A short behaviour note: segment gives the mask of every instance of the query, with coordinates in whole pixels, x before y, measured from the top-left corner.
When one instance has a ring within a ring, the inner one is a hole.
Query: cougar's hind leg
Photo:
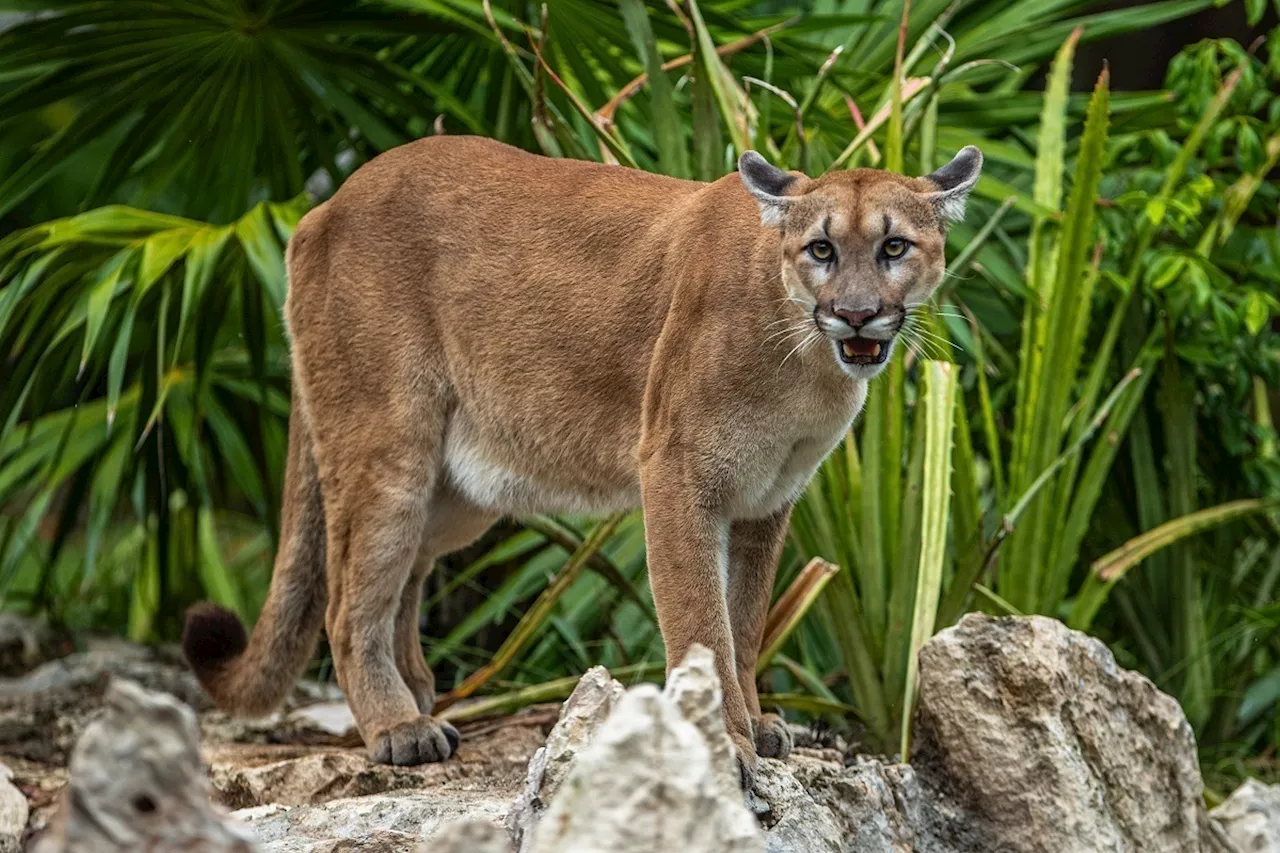
[[[497,520],[496,515],[473,506],[446,485],[438,486],[428,505],[426,527],[416,563],[402,596],[396,626],[397,666],[423,714],[431,714],[436,696],[434,675],[424,659],[419,636],[419,618],[424,581],[430,574],[438,558],[471,544]]]
[[[420,641],[419,620],[424,582],[434,567],[435,558],[426,547],[420,549],[416,563],[403,592],[396,620],[396,661],[398,670],[410,690],[421,713],[430,714],[435,704],[435,679],[433,673],[425,661]]]
[[[329,418],[322,428],[317,415],[317,449],[326,509],[328,604],[325,621],[337,675],[373,759],[383,764],[410,765],[447,759],[454,749],[443,727],[420,709],[417,697],[399,670],[397,619],[421,550],[431,494],[439,473],[445,413],[431,406],[431,396],[405,382],[404,393],[391,405],[368,409],[328,407]]]

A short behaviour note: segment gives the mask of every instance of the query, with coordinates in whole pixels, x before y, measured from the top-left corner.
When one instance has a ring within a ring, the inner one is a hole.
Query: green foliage
[[[279,312],[285,291],[283,245],[304,208],[296,203],[257,206],[233,224],[218,226],[133,209],[108,207],[18,232],[0,243],[5,286],[0,293],[0,347],[15,378],[0,391],[0,506],[7,507],[0,529],[0,586],[6,597],[71,621],[127,616],[130,634],[139,640],[174,630],[171,604],[202,592],[244,613],[257,611],[262,572],[244,578],[246,563],[260,565],[274,538],[288,407],[287,366]],[[136,576],[101,575],[117,561],[136,564]],[[226,516],[221,538],[214,520]]]
[[[925,0],[894,2],[825,2],[799,15],[722,0],[663,5],[632,0],[550,0],[540,11],[508,0],[218,0],[81,2],[46,0],[42,14],[0,35],[0,214],[14,230],[0,247],[0,596],[75,627],[169,638],[186,603],[210,596],[252,617],[264,594],[275,537],[288,405],[287,360],[279,313],[284,295],[283,247],[311,192],[322,197],[364,159],[427,132],[477,132],[552,155],[596,159],[705,180],[726,174],[747,146],[792,169],[881,166],[924,175],[965,143],[982,146],[988,162],[967,219],[949,234],[950,278],[903,332],[908,347],[873,384],[866,413],[797,506],[763,676],[780,708],[855,719],[867,742],[886,751],[907,750],[915,649],[968,608],[1054,614],[1105,635],[1120,656],[1181,698],[1215,762],[1233,773],[1279,736],[1273,722],[1280,684],[1278,519],[1267,500],[1280,494],[1273,410],[1280,382],[1280,243],[1273,171],[1280,153],[1280,35],[1272,34],[1261,59],[1226,41],[1194,45],[1171,63],[1165,94],[1111,92],[1105,72],[1091,95],[1068,89],[1078,43],[1141,30],[1209,7],[1211,0],[1169,0],[1104,12],[1095,0]],[[635,514],[596,524],[578,519],[528,518],[432,580],[427,657],[495,711],[558,697],[594,662],[638,678],[660,675],[663,648],[645,586],[642,520]],[[805,557],[822,557],[842,567],[799,570]],[[1043,67],[1044,92],[1023,87]]]
[[[1102,213],[1108,240],[1120,262],[1103,274],[1128,301],[1121,340],[1151,340],[1157,362],[1154,390],[1135,414],[1133,433],[1110,501],[1116,527],[1131,535],[1150,530],[1136,544],[1169,527],[1170,519],[1199,507],[1252,505],[1280,496],[1280,459],[1276,458],[1271,398],[1280,381],[1280,338],[1275,321],[1280,290],[1280,247],[1274,225],[1280,213],[1280,193],[1269,177],[1280,155],[1280,32],[1272,32],[1258,57],[1229,42],[1204,42],[1185,51],[1170,66],[1167,85],[1177,96],[1177,119],[1173,126],[1118,138],[1106,191],[1116,204]],[[1228,764],[1274,739],[1274,730],[1258,705],[1280,664],[1280,636],[1272,611],[1280,567],[1263,558],[1280,543],[1280,515],[1273,511],[1231,528],[1235,534],[1200,536],[1151,557],[1141,571],[1128,573],[1113,591],[1118,606],[1105,619],[1118,648],[1182,701],[1204,745]]]
[[[350,170],[350,156],[361,159],[421,135],[429,126],[432,108],[471,118],[450,93],[398,61],[397,45],[410,35],[420,39],[418,50],[438,49],[461,28],[440,17],[404,16],[387,7],[358,2],[301,3],[296,0],[188,0],[166,3],[136,0],[90,3],[62,0],[44,4],[48,12],[0,33],[0,79],[8,84],[0,97],[0,130],[33,123],[41,129],[33,156],[12,160],[0,188],[0,215],[11,210],[63,170],[88,157],[101,166],[82,199],[85,208],[116,200],[224,222],[238,217],[257,199],[287,200],[299,194],[308,175],[320,168],[337,182]],[[69,102],[76,106],[64,122],[55,114]]]

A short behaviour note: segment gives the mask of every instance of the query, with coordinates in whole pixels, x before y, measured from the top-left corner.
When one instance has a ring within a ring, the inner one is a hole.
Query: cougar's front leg
[[[665,646],[668,672],[682,662],[692,644],[699,643],[714,651],[717,670],[722,685],[724,714],[728,730],[737,748],[744,784],[749,784],[755,772],[756,752],[752,737],[751,724],[736,671],[733,638],[723,578],[727,565],[728,521],[706,506],[695,486],[698,478],[680,458],[652,458],[647,461],[641,477],[648,569],[660,627]]]
[[[729,587],[728,600],[733,632],[737,674],[748,712],[753,722],[754,742],[759,756],[784,759],[791,751],[792,739],[785,722],[775,714],[762,714],[756,686],[756,669],[778,563],[787,532],[791,510],[789,506],[766,518],[738,520],[731,525],[729,539]]]

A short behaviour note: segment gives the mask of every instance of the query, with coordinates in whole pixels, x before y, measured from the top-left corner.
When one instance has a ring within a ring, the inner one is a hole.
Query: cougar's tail
[[[195,605],[187,611],[183,640],[184,657],[210,697],[222,710],[242,716],[262,716],[276,709],[292,689],[315,650],[326,609],[324,509],[307,417],[295,395],[290,427],[283,502],[280,547],[276,557],[269,595],[250,638],[235,613],[209,601]]]

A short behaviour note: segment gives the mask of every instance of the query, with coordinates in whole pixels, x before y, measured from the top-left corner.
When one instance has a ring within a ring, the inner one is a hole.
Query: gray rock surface
[[[356,851],[398,853],[435,836],[451,824],[458,822],[485,822],[499,828],[510,805],[510,794],[501,797],[490,790],[468,790],[451,786],[440,789],[410,791],[329,801],[319,805],[290,807],[266,806],[234,812],[232,816],[243,822],[261,842],[263,853],[334,853]]]
[[[29,816],[29,808],[26,798],[12,783],[13,773],[5,764],[0,764],[0,853],[18,853],[23,847]]]
[[[172,697],[147,691],[131,682],[116,681],[108,688],[104,713],[87,727],[74,749],[70,763],[70,790],[53,825],[36,847],[36,853],[180,853],[251,853],[256,849],[251,835],[210,803],[210,789],[201,764],[197,723],[192,710]]]
[[[914,770],[909,766],[858,755],[849,766],[832,768],[831,763],[798,757],[787,764],[795,780],[795,784],[836,827],[841,849],[850,853],[926,853],[943,849],[919,830],[922,824],[922,801]],[[818,818],[801,818],[806,825],[813,825]],[[779,852],[805,848],[779,846]],[[816,809],[807,807],[799,812],[804,816]],[[771,839],[777,832],[776,828],[770,831]]]
[[[423,853],[509,853],[511,846],[509,838],[505,831],[489,823],[474,821],[468,821],[451,825],[440,832],[428,845],[424,845]]]
[[[765,848],[768,853],[788,853],[801,850],[816,853],[842,853],[844,849],[844,834],[828,808],[818,802],[812,793],[802,785],[794,772],[795,766],[807,760],[794,754],[787,762],[760,758],[753,798],[759,804],[757,817],[765,830]],[[823,762],[825,775],[836,776],[841,770],[840,765]]]
[[[957,853],[985,853],[999,849],[1029,853],[1144,853],[1200,853],[1207,826],[1194,735],[1178,704],[1142,676],[1119,668],[1109,650],[1100,642],[1046,617],[996,618],[973,613],[926,644],[920,654],[920,692],[912,763],[930,807],[926,829]]]
[[[1240,786],[1226,801],[1210,812],[1211,817],[1220,825],[1225,835],[1240,853],[1280,853],[1280,785],[1266,785],[1251,778]]]
[[[0,679],[0,753],[50,764],[65,764],[75,743],[103,703],[108,684],[114,679],[128,680],[149,689],[173,695],[196,708],[208,708],[209,704],[193,675],[177,660],[159,652],[117,641],[104,641],[85,651],[45,663],[19,678]]]
[[[245,808],[265,804],[289,806],[318,804],[337,799],[374,795],[396,790],[422,787],[416,774],[393,767],[372,764],[365,756],[353,751],[335,751],[308,754],[300,757],[256,766],[241,766],[220,762],[211,767],[211,781],[221,802],[229,808]]]
[[[53,656],[56,638],[44,622],[12,613],[0,613],[0,676],[16,676],[28,671]]]
[[[164,837],[156,851],[296,853],[667,853],[1050,853],[1120,851],[1172,853],[1280,853],[1280,789],[1250,782],[1210,815],[1203,809],[1194,740],[1178,705],[1139,676],[1119,669],[1104,646],[1049,619],[971,616],[925,645],[912,766],[843,753],[823,732],[794,731],[797,748],[786,761],[761,760],[749,811],[738,785],[734,754],[720,715],[721,693],[709,651],[695,650],[661,690],[645,684],[627,691],[602,668],[590,670],[561,709],[533,708],[514,717],[464,724],[462,749],[451,761],[415,768],[374,766],[350,739],[345,713],[330,690],[312,691],[300,701],[328,701],[309,712],[286,711],[266,722],[244,725],[207,710],[202,716],[203,754],[197,753],[194,714],[178,701],[126,685],[106,689],[112,672],[146,669],[150,683],[183,685],[184,675],[152,652],[95,650],[0,684],[0,741],[18,731],[25,756],[6,753],[14,783],[0,770],[0,853],[20,849],[6,838],[41,827],[67,775],[57,764],[74,734],[97,715],[76,747],[70,772],[81,808],[60,813],[36,853],[133,850]],[[134,794],[154,791],[156,809],[139,816]],[[209,802],[210,795],[235,811],[239,826]],[[127,842],[101,844],[101,826]]]

